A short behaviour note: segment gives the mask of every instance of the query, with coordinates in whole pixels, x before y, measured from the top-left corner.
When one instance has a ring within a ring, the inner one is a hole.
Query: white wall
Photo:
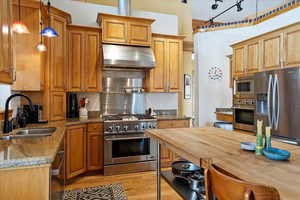
[[[53,6],[63,10],[71,14],[72,16],[72,24],[78,25],[93,26],[99,27],[96,21],[98,12],[99,13],[118,14],[118,9],[115,7],[101,5],[68,0],[53,0],[52,2]],[[140,17],[147,18],[156,19],[152,26],[152,32],[156,33],[176,35],[178,34],[178,18],[176,15],[172,15],[142,11],[133,10],[132,15],[136,17]]]
[[[230,29],[211,32],[196,33],[195,38],[195,47],[197,67],[197,89],[195,103],[196,101],[196,123],[200,126],[211,125],[215,120],[215,116],[214,112],[217,107],[232,107],[232,93],[230,88],[229,90],[229,62],[226,56],[232,54],[232,49],[230,45],[237,42],[268,32],[293,23],[299,22],[300,16],[300,8],[297,8],[255,26],[234,29]],[[213,66],[218,66],[222,68],[224,72],[224,79],[220,81],[212,81],[208,79],[208,69]]]
[[[11,93],[10,91],[10,87],[9,85],[1,84],[0,85],[0,111],[3,110],[4,110],[5,106],[5,102],[8,97],[9,97]]]

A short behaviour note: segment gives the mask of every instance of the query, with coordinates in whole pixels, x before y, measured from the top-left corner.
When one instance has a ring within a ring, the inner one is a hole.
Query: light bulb
[[[30,33],[27,27],[24,23],[20,22],[14,22],[12,26],[13,33],[14,32],[20,34],[26,34]]]
[[[36,47],[38,51],[43,52],[47,50],[47,48],[43,43],[39,43]]]

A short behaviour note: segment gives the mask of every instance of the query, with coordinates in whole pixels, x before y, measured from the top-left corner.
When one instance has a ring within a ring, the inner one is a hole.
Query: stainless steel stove
[[[109,115],[104,117],[104,174],[108,175],[124,173],[146,171],[151,170],[155,170],[156,164],[156,146],[155,142],[144,133],[145,130],[150,129],[155,129],[157,126],[157,120],[151,116],[143,115]]]

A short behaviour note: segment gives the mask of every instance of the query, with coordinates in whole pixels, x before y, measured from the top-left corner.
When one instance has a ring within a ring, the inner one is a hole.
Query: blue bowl
[[[269,159],[279,161],[284,161],[289,160],[289,159],[291,155],[291,153],[287,151],[281,149],[273,148],[266,148],[268,149],[263,149],[263,154]]]

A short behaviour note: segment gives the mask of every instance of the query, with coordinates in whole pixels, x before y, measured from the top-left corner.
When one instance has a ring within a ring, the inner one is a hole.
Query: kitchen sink
[[[51,136],[56,130],[56,128],[54,127],[48,127],[46,128],[34,128],[24,129],[17,132],[15,133],[17,134],[10,135],[0,136],[0,140],[8,140],[22,138],[33,138],[42,137]]]

